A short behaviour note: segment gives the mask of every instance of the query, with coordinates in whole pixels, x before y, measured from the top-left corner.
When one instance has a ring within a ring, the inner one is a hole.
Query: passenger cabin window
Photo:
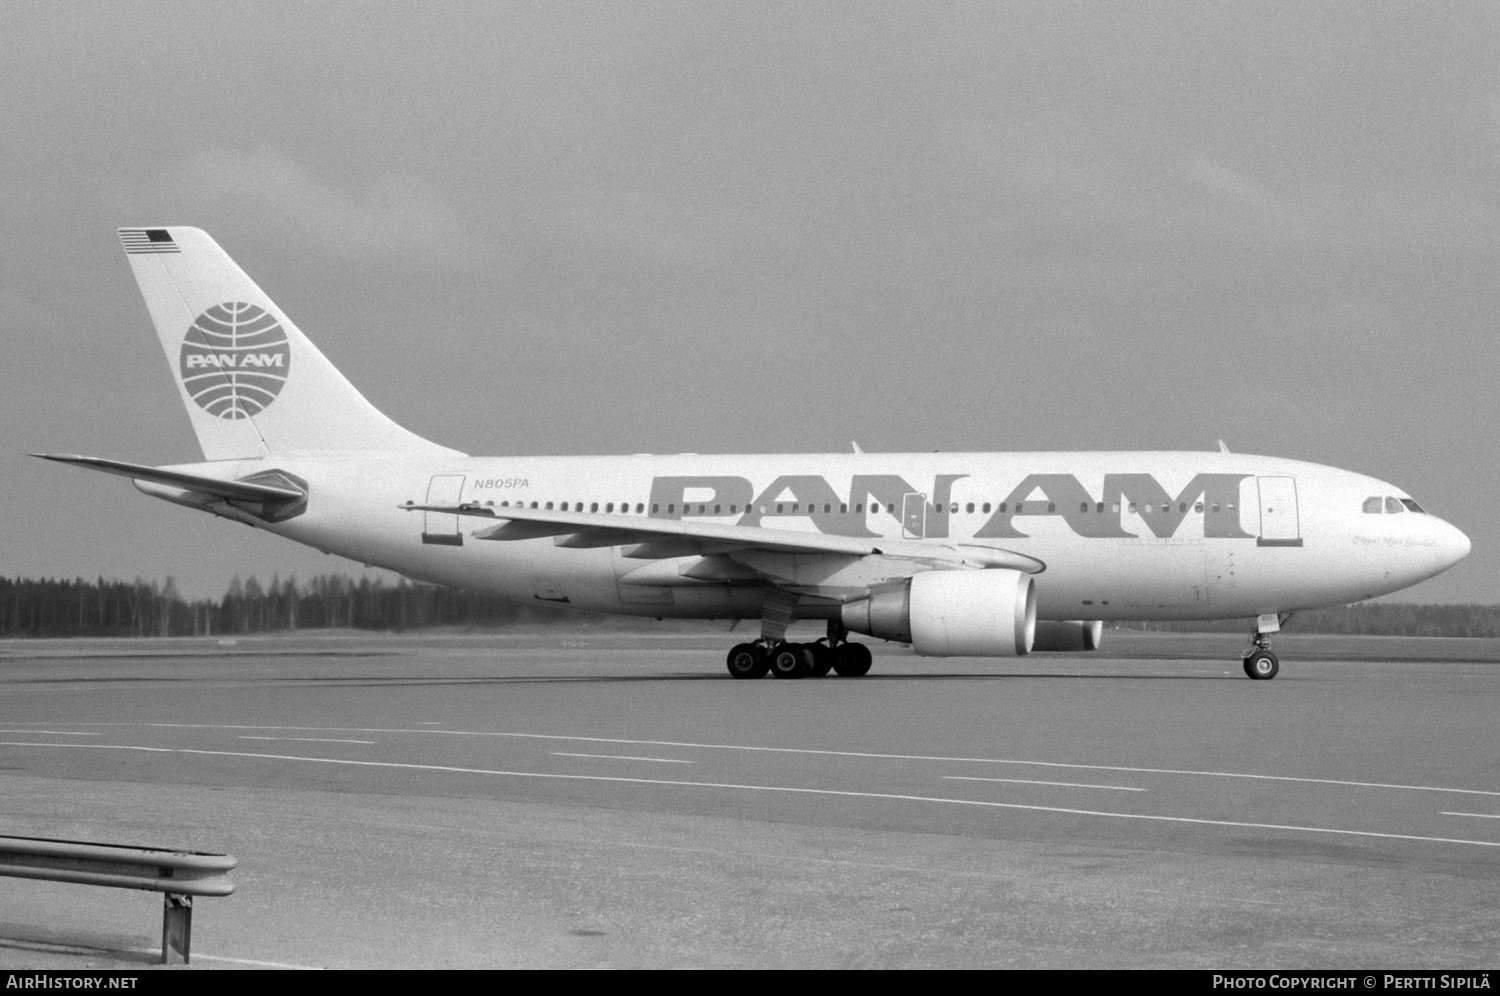
[[[1378,496],[1373,496],[1366,499],[1363,504],[1363,512],[1369,514],[1381,514],[1383,505],[1382,498]]]
[[[965,509],[965,513],[973,513],[975,510],[975,504],[971,502],[966,504]]]
[[[614,503],[607,503],[606,508],[606,513],[614,513]]]
[[[1393,497],[1386,497],[1384,500],[1386,514],[1392,514],[1404,512],[1405,508],[1399,500]]]
[[[984,503],[982,506],[982,512],[986,514],[991,513],[991,503]]]
[[[637,515],[644,511],[644,503],[637,503],[636,508]],[[655,510],[655,506],[653,504],[653,511]]]

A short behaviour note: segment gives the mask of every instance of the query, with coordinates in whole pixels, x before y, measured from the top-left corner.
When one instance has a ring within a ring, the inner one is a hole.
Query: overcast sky
[[[1399,598],[1500,603],[1500,520],[1494,516],[1500,455],[1500,5],[1476,4],[768,4],[225,4],[9,3],[0,40],[0,208],[10,235],[0,247],[0,515],[0,575],[175,578],[190,595],[219,595],[232,574],[307,575],[351,564],[136,494],[127,483],[21,457],[27,451],[77,452],[157,464],[201,456],[113,229],[133,223],[205,227],[379,408],[420,434],[475,454],[782,451],[1040,449],[1235,449],[1329,463],[1396,482],[1474,538],[1469,560]]]

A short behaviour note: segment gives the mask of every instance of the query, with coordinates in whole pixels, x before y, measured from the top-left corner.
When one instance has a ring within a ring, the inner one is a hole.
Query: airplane
[[[920,656],[1011,657],[1037,650],[1096,650],[1106,620],[1253,619],[1242,668],[1251,679],[1272,679],[1280,669],[1270,639],[1298,610],[1353,602],[1400,590],[1446,570],[1468,554],[1471,542],[1458,528],[1424,510],[1401,488],[1364,475],[1313,463],[1228,452],[1132,452],[863,453],[816,454],[475,457],[429,441],[401,427],[371,405],[209,235],[193,227],[120,228],[119,235],[204,455],[202,462],[155,467],[87,456],[33,455],[131,479],[143,493],[425,582],[616,615],[760,621],[760,636],[729,649],[726,665],[733,678],[866,675],[873,656],[851,633],[908,645]],[[786,639],[793,620],[825,620],[827,635],[810,644]]]

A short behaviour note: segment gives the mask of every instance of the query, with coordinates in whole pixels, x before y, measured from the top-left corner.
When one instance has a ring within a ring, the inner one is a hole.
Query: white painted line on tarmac
[[[1179,775],[1257,780],[1474,795],[1500,798],[1500,790],[1484,790],[1399,783],[1381,783],[1352,780],[1186,769],[1174,769],[1086,764],[1015,759],[841,751],[836,750],[574,736],[492,731],[470,731],[394,728],[295,727],[210,724],[156,723],[141,724],[119,723],[98,723],[85,725],[187,729],[321,731],[531,739],[701,749],[713,749],[886,760],[901,760],[955,763],[1000,764],[1133,773]]]
[[[973,776],[951,776],[941,776],[946,780],[952,780],[1009,783],[1094,789],[1101,789],[1144,792],[1146,789],[1136,787],[1033,780],[1021,779],[983,777]]]
[[[0,732],[9,735],[43,734],[50,735],[75,736],[99,736],[100,734],[93,732],[59,731],[51,730],[21,729],[5,729]]]
[[[264,741],[324,742],[329,743],[343,743],[372,745],[378,743],[374,741],[349,739],[280,737],[258,736],[240,736],[236,739]]]
[[[1500,819],[1500,814],[1487,814],[1477,813],[1455,812],[1445,812],[1440,815],[1496,819]]]
[[[202,954],[198,952],[192,952],[190,956],[192,960],[216,961],[229,963],[263,967],[297,970],[323,970],[321,967],[271,961]],[[160,954],[161,948],[138,948],[130,949],[133,953]]]
[[[612,759],[620,759],[638,761],[648,761],[664,763],[672,763],[691,764],[696,762],[688,760],[638,756],[607,755],[580,753],[556,752],[550,752],[554,756],[585,758]]]
[[[995,758],[840,751],[836,750],[591,737],[508,732],[385,728],[352,728],[298,727],[155,723],[147,724],[102,723],[81,725],[201,729],[246,729],[300,731],[321,731],[535,739],[577,742],[745,751],[886,760],[928,761],[933,762],[1018,765],[1067,769],[1212,777],[1432,792],[1500,797],[1500,791],[1395,783],[1381,783],[1352,780],[1186,769],[1170,769]]]
[[[453,766],[181,748],[160,748],[122,745],[51,743],[0,742],[0,746],[76,749],[117,750],[232,757],[353,766],[442,772],[544,780],[585,781],[747,791],[919,802],[1157,822],[1315,833],[1393,840],[1455,844],[1500,848],[1500,841],[1485,841],[1298,825],[1273,824],[1161,815],[1125,813],[971,799],[804,787],[656,779],[634,777],[484,769]]]

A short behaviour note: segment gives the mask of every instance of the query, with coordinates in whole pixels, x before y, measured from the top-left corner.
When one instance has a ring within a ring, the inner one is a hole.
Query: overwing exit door
[[[452,514],[425,512],[422,539],[423,544],[463,546],[459,515]],[[428,489],[425,504],[455,506],[460,504],[465,475],[436,475],[431,478]]]
[[[903,499],[902,529],[904,538],[911,539],[920,539],[925,537],[925,523],[927,502],[926,495],[918,493],[907,493]]]
[[[1291,477],[1259,477],[1257,481],[1260,501],[1260,536],[1257,541],[1257,546],[1301,546],[1299,515],[1295,479]]]

